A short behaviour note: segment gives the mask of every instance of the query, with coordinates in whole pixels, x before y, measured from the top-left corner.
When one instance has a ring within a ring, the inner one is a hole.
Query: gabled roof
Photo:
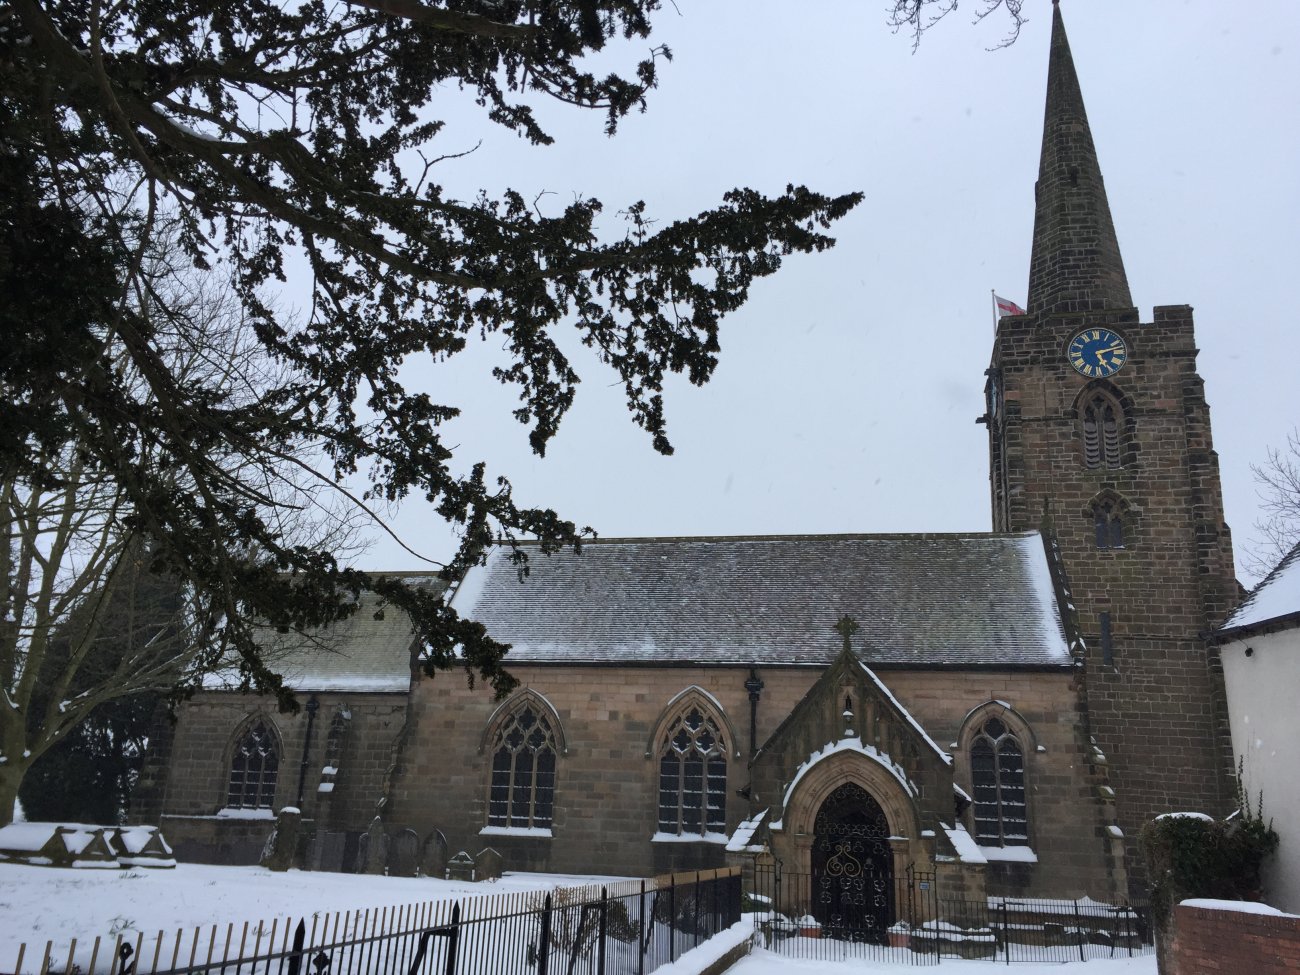
[[[528,545],[530,573],[521,580],[505,546],[489,552],[487,564],[471,569],[450,600],[460,614],[483,623],[492,637],[512,645],[507,663],[651,663],[827,666],[839,651],[842,639],[832,626],[845,613],[862,627],[853,642],[868,663],[889,666],[1068,666],[1070,659],[1043,541],[1038,534],[863,535],[615,539],[585,543],[580,554],[565,552],[547,557]]]
[[[380,598],[371,592],[362,593],[358,610],[347,619],[309,634],[278,634],[268,630],[261,643],[271,668],[284,676],[287,686],[298,692],[331,691],[386,693],[407,693],[410,687],[413,632],[410,620],[404,612],[391,605],[381,607]],[[436,572],[396,574],[409,584],[440,589],[443,585]],[[237,675],[218,671],[204,679],[204,686],[209,689],[221,689],[237,682]]]
[[[1230,635],[1236,631],[1252,629],[1293,618],[1293,624],[1300,627],[1300,544],[1297,544],[1259,585],[1255,588],[1218,631],[1224,635]]]

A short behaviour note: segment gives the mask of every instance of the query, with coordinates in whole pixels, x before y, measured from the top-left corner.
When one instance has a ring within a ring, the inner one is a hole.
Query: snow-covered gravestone
[[[454,881],[473,881],[475,877],[475,860],[465,851],[460,851],[447,862],[446,873],[446,879]]]

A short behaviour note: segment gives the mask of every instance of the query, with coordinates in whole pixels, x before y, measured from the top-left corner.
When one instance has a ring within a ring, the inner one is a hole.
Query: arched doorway
[[[851,782],[837,787],[824,801],[816,817],[812,855],[813,915],[822,924],[825,936],[848,940],[886,943],[888,927],[893,923],[893,858],[889,841],[890,829],[880,804],[863,788]]]

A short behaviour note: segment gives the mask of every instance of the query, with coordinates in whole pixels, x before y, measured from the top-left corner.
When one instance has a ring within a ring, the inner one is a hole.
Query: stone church
[[[254,861],[276,809],[299,804],[312,836],[308,861],[320,869],[355,869],[385,843],[390,871],[437,870],[450,852],[497,849],[510,869],[637,875],[769,858],[817,879],[846,854],[883,882],[920,870],[956,896],[1010,894],[1124,899],[1140,882],[1135,835],[1150,817],[1172,810],[1228,811],[1231,761],[1217,653],[1205,638],[1239,600],[1189,306],[1158,306],[1146,323],[1133,305],[1059,6],[1054,15],[1027,310],[1001,318],[986,373],[992,533],[607,539],[549,558],[538,555],[522,580],[502,549],[447,591],[451,605],[512,646],[508,662],[521,687],[502,702],[450,674],[435,680],[411,676],[411,632],[399,613],[362,612],[325,635],[320,650],[290,652],[285,671],[307,706],[299,716],[277,715],[272,702],[213,690],[187,704],[140,798],[183,858]]]

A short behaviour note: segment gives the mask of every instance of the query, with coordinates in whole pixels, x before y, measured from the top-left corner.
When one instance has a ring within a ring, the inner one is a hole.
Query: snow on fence
[[[740,920],[741,878],[737,867],[613,884],[440,901],[383,909],[220,925],[131,937],[97,937],[90,945],[73,938],[66,947],[21,945],[13,968],[0,961],[0,971],[12,975],[305,975],[621,975],[647,975]]]

